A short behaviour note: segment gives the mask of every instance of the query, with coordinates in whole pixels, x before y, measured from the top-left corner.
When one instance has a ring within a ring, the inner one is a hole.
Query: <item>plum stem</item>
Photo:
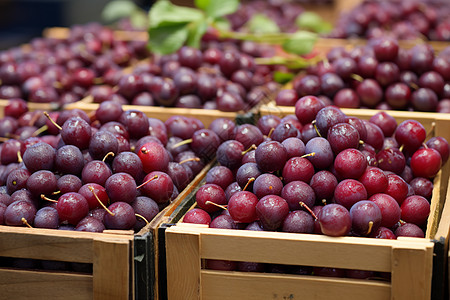
[[[21,155],[21,151],[19,150],[18,149],[17,154],[18,162],[21,163],[23,162],[23,159]]]
[[[149,221],[143,216],[141,214],[135,213],[136,216],[144,220],[147,226],[149,223]]]
[[[44,132],[48,129],[48,125],[45,125],[41,127],[40,128],[33,132],[31,136],[34,137],[35,137]]]
[[[318,136],[318,137],[322,137],[322,136],[319,131],[316,124],[316,120],[314,120],[311,122]]]
[[[322,201],[321,201],[323,205],[327,205],[327,200],[326,199],[322,199]]]
[[[158,175],[154,175],[154,176],[150,178],[144,182],[140,185],[135,188],[138,189],[145,185],[151,181],[158,178]]]
[[[53,120],[48,113],[49,112],[44,111],[43,114],[49,119],[52,124],[60,130],[62,130],[62,127]]]
[[[434,122],[431,123],[431,128],[427,134],[426,139],[430,137],[434,132],[436,125],[436,123]]]
[[[27,221],[23,216],[21,219],[21,220],[23,224],[30,228],[33,228]]]
[[[97,194],[95,193],[95,189],[90,185],[89,184],[88,188],[93,194],[96,199],[103,208],[112,216],[116,215],[114,214],[116,213],[111,212],[104,204],[99,198]]]
[[[369,221],[368,225],[369,227],[367,233],[368,236],[371,232],[373,228],[373,223],[374,225],[373,221]]]
[[[318,220],[318,218],[316,214],[302,201],[299,202],[299,203],[301,207],[303,207],[313,216],[315,220]]]
[[[401,153],[403,151],[404,145],[402,145],[404,144],[400,145],[399,150]]]
[[[200,161],[200,158],[196,157],[192,157],[194,158],[190,158],[180,161],[179,164],[181,164],[191,161]]]
[[[268,138],[270,138],[275,128],[273,127],[272,127],[267,135]]]
[[[253,177],[251,177],[247,182],[243,189],[241,190],[244,191],[245,191],[251,182],[255,181],[255,178]]]
[[[102,160],[104,163],[105,161],[109,156],[113,156],[114,157],[115,156],[114,152],[108,152],[104,157]]]
[[[408,85],[414,90],[418,90],[419,88],[419,87],[415,82],[414,84],[413,82]]]
[[[0,137],[0,142],[5,142],[11,139],[12,138],[4,137]]]
[[[181,141],[177,143],[174,145],[173,145],[172,149],[174,149],[183,145],[185,145],[191,143],[192,143],[193,140],[191,139],[187,139],[182,141]]]
[[[61,191],[59,190],[54,192],[53,191],[52,195],[56,195],[61,193]]]
[[[241,152],[242,154],[243,155],[244,155],[252,150],[254,150],[258,147],[254,144],[253,144],[246,150]]]
[[[316,153],[314,152],[312,152],[301,156],[301,158],[312,157],[310,156],[315,156]]]
[[[363,77],[357,74],[351,74],[350,77],[355,80],[359,82],[361,82],[365,79]]]
[[[47,197],[43,194],[40,195],[42,196],[40,196],[42,200],[44,200],[56,203],[59,201],[55,200],[54,200]]]
[[[227,207],[224,206],[213,202],[211,201],[206,201],[205,204],[210,204],[216,206],[225,210],[227,210]]]

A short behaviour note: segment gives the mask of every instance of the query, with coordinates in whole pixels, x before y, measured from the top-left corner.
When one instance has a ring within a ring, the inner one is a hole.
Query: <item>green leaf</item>
[[[176,24],[183,23],[195,22],[204,19],[205,17],[203,13],[197,9],[188,7],[177,6],[172,4],[166,0],[160,0],[155,3],[150,10],[149,15],[149,24],[150,28],[154,28],[159,26],[163,26]]]
[[[255,14],[245,25],[251,33],[277,33],[281,32],[277,24],[272,20],[266,16],[262,14]]]
[[[304,31],[299,31],[294,33],[290,38],[283,42],[282,46],[285,51],[296,54],[300,55],[304,55],[310,53],[313,49],[315,43],[317,39],[317,35],[313,33]]]
[[[213,27],[214,27],[220,30],[226,31],[230,30],[231,26],[231,25],[228,19],[224,18],[218,18],[213,21]]]
[[[279,83],[283,84],[287,83],[293,79],[295,75],[293,73],[289,73],[285,72],[275,71],[273,76],[275,81]]]
[[[313,12],[304,12],[297,17],[296,22],[297,26],[301,29],[309,30],[318,33],[327,33],[331,31],[332,29],[332,24],[324,21],[319,15]]]
[[[186,41],[188,37],[189,31],[186,23],[179,24],[175,24],[167,25],[149,29],[149,47],[152,52],[159,54],[168,54],[173,53],[179,49]]]
[[[129,0],[113,0],[108,3],[103,9],[101,15],[102,20],[109,22],[113,22],[119,19],[128,17],[135,11],[140,9],[133,1]]]
[[[147,28],[148,24],[148,18],[147,14],[142,11],[138,10],[136,11],[134,11],[130,16],[130,21],[134,28],[140,28],[144,29]]]
[[[205,33],[207,29],[208,25],[206,21],[202,20],[201,22],[193,23],[192,22],[189,26],[189,35],[187,39],[186,45],[196,48],[200,48],[200,45],[201,39]]]
[[[238,9],[239,5],[239,0],[195,0],[195,5],[200,9],[204,11],[208,17],[216,18],[219,17],[234,13]]]

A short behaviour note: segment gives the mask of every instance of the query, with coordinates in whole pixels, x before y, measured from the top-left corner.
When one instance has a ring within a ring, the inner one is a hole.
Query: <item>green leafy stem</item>
[[[239,0],[195,0],[195,4],[197,8],[186,7],[174,5],[167,0],[159,0],[154,4],[149,13],[149,47],[152,52],[160,54],[168,54],[173,53],[184,45],[199,48],[202,36],[206,33],[208,27],[212,27],[216,29],[219,38],[228,39],[246,40],[281,46],[284,51],[298,55],[304,55],[311,52],[317,39],[317,35],[309,31],[299,31],[292,33],[281,33],[277,31],[272,22],[267,22],[266,32],[264,32],[264,27],[259,26],[260,30],[256,33],[231,31],[225,16],[234,12],[239,8]],[[308,60],[298,56],[298,60],[304,60],[300,63],[304,63]],[[258,24],[264,24],[263,20],[260,19]]]

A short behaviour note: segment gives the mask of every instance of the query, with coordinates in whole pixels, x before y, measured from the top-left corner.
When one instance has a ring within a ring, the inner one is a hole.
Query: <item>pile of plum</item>
[[[298,98],[307,95],[319,96],[323,102],[345,108],[373,108],[385,110],[407,110],[450,113],[450,46],[438,53],[429,44],[419,44],[410,49],[399,46],[399,42],[394,39],[384,37],[382,38],[369,40],[366,45],[353,47],[349,50],[343,47],[332,48],[326,55],[326,59],[310,67],[304,72],[299,73],[293,81],[293,87],[279,94],[276,100],[278,105],[284,105],[293,106]]]
[[[56,112],[28,111],[26,102],[21,99],[11,99],[5,109],[5,117],[0,120],[0,133],[4,141],[0,146],[0,224],[18,226],[99,232],[105,229],[139,230],[149,222],[183,190],[213,156],[219,141],[218,137],[204,126],[198,119],[184,116],[173,116],[164,122],[158,119],[148,117],[139,110],[123,111],[121,105],[113,101],[104,101],[91,116],[78,109]],[[210,135],[216,139],[216,145],[208,142],[209,148],[198,147],[198,140]],[[192,144],[176,145],[187,139],[193,139]]]
[[[414,120],[406,120],[399,124],[387,112],[379,112],[368,120],[347,116],[336,106],[327,106],[316,96],[306,96],[299,99],[296,105],[295,115],[289,115],[282,119],[273,115],[262,116],[256,125],[239,125],[247,129],[231,136],[217,148],[217,160],[219,164],[208,171],[205,184],[196,191],[195,197],[197,206],[184,215],[183,222],[205,224],[212,228],[217,228],[316,234],[394,239],[400,236],[423,237],[429,215],[433,186],[433,179],[449,157],[449,144],[443,137],[433,137],[426,141],[427,133],[422,124]],[[234,262],[213,261],[217,268],[237,266]]]

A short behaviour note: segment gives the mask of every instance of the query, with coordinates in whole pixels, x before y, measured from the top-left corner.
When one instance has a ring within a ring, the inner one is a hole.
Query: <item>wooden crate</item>
[[[13,268],[0,266],[0,299],[26,299],[30,298],[47,299],[158,299],[158,276],[156,270],[158,263],[158,248],[156,232],[161,223],[165,222],[177,207],[192,191],[204,177],[212,162],[204,168],[170,205],[165,208],[148,224],[139,232],[135,234],[131,231],[107,230],[103,233],[95,233],[6,226],[0,226],[0,258],[18,258],[59,261],[78,263],[92,264],[92,273],[62,272]]]
[[[133,234],[105,233],[95,233],[64,231],[45,229],[34,229],[19,227],[0,226],[0,256],[5,257],[85,263],[92,264],[93,268],[92,274],[88,274],[65,272],[25,270],[10,268],[1,268],[0,273],[2,294],[0,298],[5,299],[24,299],[28,298],[51,299],[58,297],[68,299],[132,299],[133,291],[131,283],[133,278],[132,252]]]
[[[351,237],[341,237],[337,238],[320,235],[273,232],[253,232],[242,230],[228,230],[212,229],[202,225],[186,224],[177,222],[191,206],[195,205],[194,194],[187,198],[185,203],[180,205],[181,214],[172,215],[172,224],[164,224],[160,227],[165,234],[167,289],[167,299],[294,299],[298,298],[313,299],[328,299],[339,293],[341,299],[431,299],[443,299],[448,245],[450,214],[446,213],[450,208],[448,204],[444,207],[449,179],[450,164],[446,164],[435,178],[430,214],[427,225],[426,239],[400,238],[396,240],[385,240]],[[202,268],[205,259],[217,259],[295,265],[315,266],[378,271],[391,273],[391,281],[365,280],[284,274],[233,272],[209,270]],[[433,135],[448,136],[448,122],[442,114],[418,115],[411,113],[407,116],[392,114],[400,122],[405,119],[418,119]],[[343,110],[347,114],[367,119],[376,112],[367,110]]]
[[[118,40],[127,41],[148,41],[148,33],[145,31],[134,31],[114,30],[114,38]],[[70,34],[70,28],[66,27],[51,27],[43,29],[42,35],[44,38],[57,39],[67,39]]]
[[[59,110],[60,108],[59,104],[53,103],[41,103],[27,102],[28,107],[29,111],[37,111],[35,110],[50,111]],[[4,118],[4,109],[7,105],[9,101],[8,99],[0,99],[0,118]]]
[[[149,117],[161,119],[159,120],[164,121],[173,116],[181,115],[189,117],[194,117],[200,120],[206,127],[213,121],[218,118],[228,118],[234,121],[238,124],[249,123],[255,123],[255,118],[258,113],[258,107],[254,107],[247,112],[225,112],[217,110],[186,108],[163,107],[155,106],[122,105],[123,110],[138,110],[144,113]],[[100,104],[91,102],[93,97],[89,96],[82,100],[67,105],[63,108],[67,110],[74,109],[80,109],[89,114],[95,112]],[[266,99],[271,100],[270,95]]]

